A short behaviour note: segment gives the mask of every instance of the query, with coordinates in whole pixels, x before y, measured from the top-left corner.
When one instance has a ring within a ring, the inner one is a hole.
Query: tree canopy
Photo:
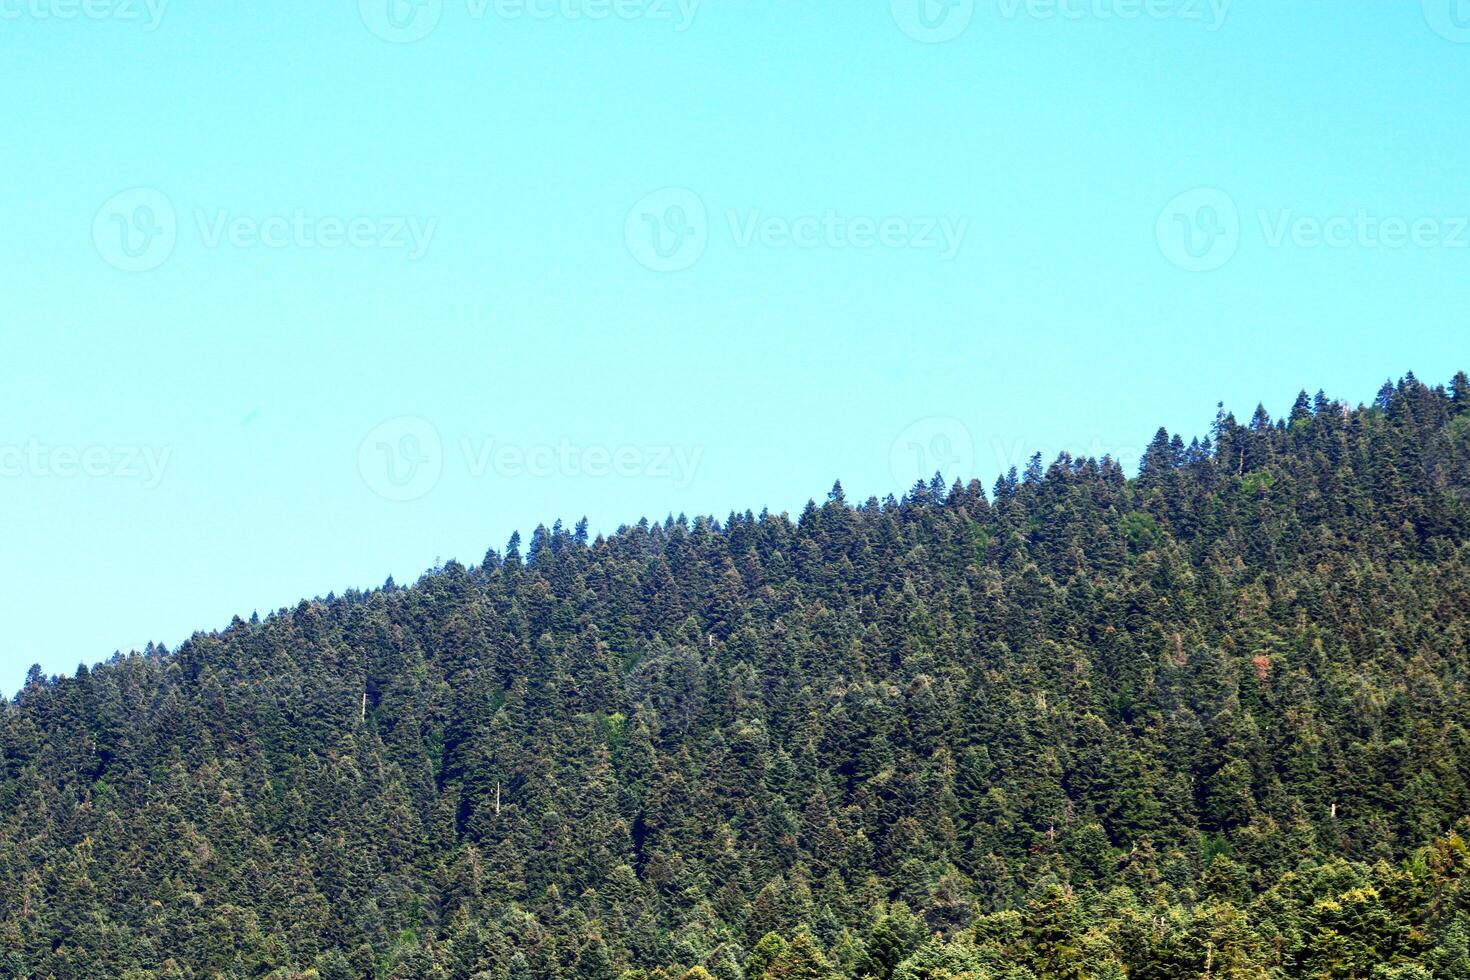
[[[1115,460],[1062,457],[984,487],[937,477],[899,498],[851,503],[838,486],[796,518],[768,513],[642,521],[605,537],[545,526],[472,567],[451,561],[412,584],[331,596],[51,679],[37,669],[0,709],[0,975],[19,978],[364,977],[947,980],[1082,978],[1470,978],[1470,385],[1462,372],[1444,389],[1406,377],[1360,407],[1302,393],[1286,418],[1220,412],[1203,439],[1158,432],[1132,479]]]

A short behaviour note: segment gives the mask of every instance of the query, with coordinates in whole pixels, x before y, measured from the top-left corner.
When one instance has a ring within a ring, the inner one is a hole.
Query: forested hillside
[[[803,512],[641,522],[604,539],[556,524],[470,568],[450,562],[414,584],[330,597],[61,678],[33,675],[0,712],[0,969],[3,977],[640,978],[1005,978],[1470,978],[1470,755],[1470,382],[1460,373],[1446,390],[1407,377],[1362,407],[1303,394],[1285,418],[1218,416],[1206,440],[1158,433],[1133,479],[1111,460],[1061,458],[984,487],[935,479],[899,499],[847,501],[839,487]]]

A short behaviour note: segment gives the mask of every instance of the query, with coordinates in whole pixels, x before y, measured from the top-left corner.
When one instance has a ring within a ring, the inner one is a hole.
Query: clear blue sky
[[[1157,427],[1202,434],[1219,400],[1244,413],[1261,400],[1279,414],[1302,387],[1360,401],[1406,369],[1437,383],[1468,366],[1470,9],[1458,0],[1238,0],[1223,11],[1204,0],[954,0],[793,3],[788,0],[461,0],[210,3],[182,0],[0,0],[5,183],[0,191],[0,513],[0,689],[15,690],[31,662],[57,673],[154,639],[169,642],[316,594],[414,578],[438,558],[476,561],[515,530],[587,515],[595,532],[646,516],[798,509],[841,477],[851,498],[897,491],[930,462],[986,480],[1036,450],[1137,452]]]

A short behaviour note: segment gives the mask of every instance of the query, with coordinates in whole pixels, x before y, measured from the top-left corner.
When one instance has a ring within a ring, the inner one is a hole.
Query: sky
[[[1470,1],[1452,0],[865,0],[846,4],[768,0],[0,0],[0,372],[0,690],[15,691],[33,662],[52,674],[330,592],[412,580],[440,560],[478,561],[515,531],[586,516],[595,534],[644,517],[798,510],[841,478],[850,500],[898,493],[933,470],[986,482],[1036,452],[1111,453],[1129,465],[1161,424],[1188,437],[1206,432],[1217,406],[1284,413],[1300,388],[1360,402],[1406,370],[1439,384],[1470,364],[1465,318],[1470,269]]]

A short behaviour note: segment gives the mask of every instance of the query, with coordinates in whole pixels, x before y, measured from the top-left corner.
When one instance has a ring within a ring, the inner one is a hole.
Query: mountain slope
[[[1187,445],[1161,430],[1132,481],[1111,461],[1060,459],[995,485],[919,484],[902,500],[810,504],[797,521],[769,514],[644,523],[595,540],[557,526],[470,569],[451,562],[409,587],[346,594],[52,680],[38,673],[0,714],[0,974],[18,977],[393,976],[616,977],[625,970],[714,977],[1470,976],[1470,856],[1455,823],[1470,812],[1470,384],[1461,373],[1446,391],[1408,377],[1360,408],[1302,395],[1286,419],[1217,417],[1210,438]]]

